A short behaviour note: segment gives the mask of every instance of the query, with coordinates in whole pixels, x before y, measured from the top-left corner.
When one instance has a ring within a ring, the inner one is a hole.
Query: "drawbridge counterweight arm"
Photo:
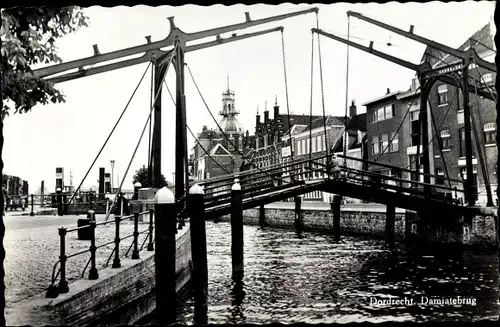
[[[401,29],[368,17],[356,12],[348,11],[346,15],[354,17],[395,33],[424,44],[438,50],[464,60],[473,59],[477,66],[484,68],[496,73],[496,65],[482,59],[472,47],[465,51],[456,49],[423,37],[413,33],[413,25],[411,25],[409,32]]]
[[[59,83],[79,78],[93,75],[109,71],[123,68],[143,63],[150,61],[153,56],[158,59],[168,55],[172,50],[153,50],[138,58],[130,59],[115,63],[110,64],[88,69],[83,69],[62,75],[46,78],[45,80],[55,83]],[[257,36],[279,31],[283,31],[283,26],[257,32],[239,35],[235,35],[225,38],[218,37],[215,41],[211,41],[199,44],[187,46],[184,52],[189,52],[199,50],[210,47],[233,42]]]
[[[255,20],[251,20],[249,13],[245,13],[246,17],[245,22],[193,33],[185,33],[176,26],[174,22],[174,17],[169,17],[170,27],[170,33],[163,41],[151,42],[147,37],[147,44],[124,49],[106,53],[100,54],[96,46],[94,46],[94,56],[33,70],[33,77],[42,78],[61,73],[69,70],[80,69],[89,65],[95,65],[104,62],[118,59],[143,53],[149,54],[150,58],[147,61],[153,60],[162,54],[158,52],[162,48],[173,46],[178,40],[183,48],[187,42],[214,36],[219,36],[224,33],[244,29],[263,24],[281,20],[313,12],[317,13],[320,10],[316,7],[305,10]]]
[[[427,72],[432,71],[429,63],[425,62],[418,65],[379,51],[373,49],[373,42],[371,42],[369,47],[360,44],[326,32],[316,28],[312,28],[312,33],[317,33],[326,37],[333,39],[337,41],[354,47],[361,50],[399,65],[407,68],[413,70],[419,74]],[[461,85],[454,79],[446,75],[440,75],[436,77],[441,81],[454,86],[461,89]],[[494,96],[487,90],[477,90],[477,94],[485,98],[495,101]],[[467,87],[470,93],[476,93],[475,86],[468,83]]]

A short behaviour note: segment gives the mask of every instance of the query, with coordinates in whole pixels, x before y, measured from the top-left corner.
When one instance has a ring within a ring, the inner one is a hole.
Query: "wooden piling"
[[[265,210],[264,205],[261,205],[259,208],[259,225],[261,228],[265,227]]]
[[[386,242],[390,247],[394,247],[394,243],[395,237],[394,235],[395,231],[395,206],[391,205],[387,205],[386,208],[386,224],[385,228],[386,234]]]
[[[175,267],[176,257],[176,244],[175,240],[176,224],[176,214],[177,216],[174,194],[166,186],[157,191],[155,198],[156,202],[155,207],[155,271],[156,293],[156,309],[160,314],[158,315],[160,324],[173,324],[176,320],[176,305],[177,301],[176,290],[176,271]]]
[[[203,189],[197,183],[189,189],[188,208],[190,223],[191,246],[193,269],[193,289],[195,308],[194,320],[196,324],[206,324],[207,310],[207,300],[208,278],[206,232],[205,220],[204,193]]]
[[[297,232],[303,231],[302,230],[303,226],[302,221],[302,212],[301,207],[302,199],[300,196],[296,196],[294,197],[295,207],[295,220],[294,218],[295,228]]]
[[[232,265],[233,277],[239,277],[243,275],[244,268],[243,251],[244,247],[243,230],[243,213],[242,196],[241,187],[238,179],[235,179],[235,182],[232,187],[231,194],[231,243]]]
[[[340,227],[341,205],[342,197],[339,195],[334,195],[333,197],[333,201],[331,204],[331,208],[333,216],[333,225],[334,237],[336,241],[340,241]]]

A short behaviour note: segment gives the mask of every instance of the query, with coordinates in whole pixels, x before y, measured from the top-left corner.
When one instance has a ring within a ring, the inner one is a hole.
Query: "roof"
[[[420,94],[420,88],[415,89],[417,90],[411,90],[404,92],[401,93],[396,96],[397,100],[402,99],[415,95]]]
[[[493,39],[491,33],[490,26],[491,22],[489,22],[476,32],[470,37],[459,47],[457,49],[466,51],[465,50],[471,47],[479,54],[489,51],[494,48]],[[424,52],[422,57],[421,62],[428,62],[432,66],[436,65],[438,66],[450,64],[456,62],[457,58],[435,49],[428,46]]]
[[[362,106],[366,106],[380,101],[391,97],[396,95],[404,91],[394,91],[377,98],[373,99],[361,104]]]
[[[347,130],[350,131],[350,130],[355,131],[359,130],[360,131],[367,131],[367,116],[366,112],[361,114],[356,115],[350,119],[347,125]]]
[[[320,127],[327,126],[344,126],[344,123],[340,121],[337,117],[331,116],[326,116],[326,119],[322,117],[313,120],[311,123],[310,127],[308,126],[300,132],[311,130],[313,130]]]
[[[231,155],[230,152],[221,144],[219,143],[215,145],[213,149],[210,150],[210,155]]]

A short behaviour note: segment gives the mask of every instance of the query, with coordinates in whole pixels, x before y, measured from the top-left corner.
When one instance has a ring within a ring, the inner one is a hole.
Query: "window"
[[[301,144],[302,150],[302,154],[307,154],[306,141],[304,138],[301,142],[302,142],[302,146]]]
[[[381,137],[382,148],[381,148],[380,152],[383,153],[387,153],[389,149],[388,148],[388,134],[382,134]]]
[[[379,136],[373,136],[372,139],[372,154],[378,154],[380,152],[379,145]]]
[[[393,117],[394,117],[394,110],[393,105],[388,105],[390,106],[386,106],[384,107],[385,115],[385,119],[389,119]]]
[[[464,112],[463,110],[459,110],[457,113],[457,122],[460,126],[460,124],[464,124]]]
[[[465,129],[461,127],[459,135],[460,143],[460,157],[465,157],[466,155],[465,136]],[[473,157],[475,154],[475,150],[474,146],[471,147],[472,155]]]
[[[305,153],[308,154],[310,153],[310,139],[308,138],[304,140],[305,144],[305,149],[306,149]]]
[[[312,153],[315,153],[316,151],[316,138],[314,138],[316,137],[312,138]]]
[[[445,149],[450,149],[451,147],[451,137],[450,130],[442,130],[440,133],[440,134],[442,141],[442,148]]]
[[[391,104],[374,110],[373,121],[374,122],[376,122],[392,118],[394,117],[394,105]]]
[[[485,144],[495,144],[496,142],[496,123],[488,123],[484,125],[484,140]]]
[[[411,122],[415,121],[418,121],[419,119],[419,111],[412,111],[414,112],[410,112],[410,120]]]
[[[399,142],[398,137],[399,137],[397,133],[392,132],[390,135],[391,135],[392,142],[390,146],[390,152],[398,152],[399,150]]]
[[[317,151],[321,151],[323,150],[322,145],[321,139],[321,135],[317,135],[319,136],[316,136],[317,150]]]
[[[447,84],[443,84],[439,86],[438,87],[438,105],[445,104],[448,102],[448,93]]]
[[[301,153],[301,142],[299,141],[296,142],[297,146],[296,144],[297,150],[297,155],[300,155]]]
[[[379,109],[377,111],[377,121],[381,121],[384,120],[384,112],[383,108]]]
[[[482,82],[486,84],[487,83],[488,83],[492,82],[493,78],[492,77],[492,73],[489,73],[482,75]]]
[[[468,68],[470,69],[474,69],[478,67],[477,66],[475,63],[470,63]]]
[[[439,185],[444,185],[445,183],[444,174],[444,170],[439,168],[437,168],[436,171],[436,176],[437,174],[436,180],[436,184]]]

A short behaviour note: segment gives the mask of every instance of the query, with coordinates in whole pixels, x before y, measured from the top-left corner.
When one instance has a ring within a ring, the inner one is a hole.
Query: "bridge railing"
[[[125,258],[127,257],[132,249],[131,259],[140,259],[139,253],[144,247],[147,241],[147,251],[154,251],[154,209],[148,211],[140,212],[136,211],[131,215],[121,217],[116,215],[113,220],[98,222],[92,220],[89,225],[72,228],[61,227],[58,231],[60,239],[60,252],[59,259],[54,265],[52,271],[51,283],[47,290],[46,297],[53,298],[57,297],[61,293],[65,293],[69,292],[67,270],[68,272],[68,259],[73,258],[87,254],[91,254],[89,258],[78,278],[83,278],[86,270],[90,265],[88,278],[92,280],[98,279],[97,259],[104,259],[105,257],[97,257],[98,250],[109,246],[114,245],[112,250],[103,266],[107,267],[114,254],[112,268],[120,268],[120,250]],[[100,226],[107,227],[107,225],[114,223],[114,239],[96,246],[96,228]],[[79,244],[74,247],[81,247],[84,241],[90,241],[89,247],[83,250],[69,254],[67,252],[68,235],[75,232],[78,234]],[[132,234],[120,235],[120,226],[122,222],[131,219],[135,222]],[[139,216],[149,216],[148,227],[139,232]],[[130,238],[134,238],[125,253],[120,247],[120,242]],[[139,244],[139,235],[146,234],[140,246]],[[72,271],[78,271],[78,267],[72,266]],[[56,281],[59,279],[58,285],[56,287]]]
[[[217,188],[210,187],[209,190],[205,189],[205,199],[206,207],[209,207],[222,204],[231,200],[231,188],[234,183],[235,178],[238,178],[243,191],[243,197],[246,198],[255,196],[265,191],[278,190],[285,189],[295,185],[303,184],[310,172],[303,171],[301,167],[296,165],[296,163],[291,163],[286,165],[282,165],[274,174],[271,174],[267,171],[241,177],[236,175],[226,182],[224,188],[219,184]],[[324,168],[318,167],[311,170],[312,171],[324,172]]]
[[[375,172],[351,168],[343,166],[338,166],[341,170],[342,174],[339,178],[354,183],[368,185],[381,189],[386,189],[390,191],[396,191],[408,194],[426,197],[428,195],[421,190],[420,186],[429,186],[435,189],[439,189],[449,191],[455,195],[455,199],[447,197],[438,193],[434,192],[433,191],[432,198],[456,203],[456,204],[460,203],[458,194],[461,193],[463,196],[463,190],[459,189],[456,187],[452,187],[436,184],[430,184],[418,181],[411,181],[394,176],[382,175]],[[419,187],[415,188],[407,188],[402,185],[409,182]],[[314,165],[326,168],[326,165],[314,161]],[[386,167],[390,165],[380,164]]]

